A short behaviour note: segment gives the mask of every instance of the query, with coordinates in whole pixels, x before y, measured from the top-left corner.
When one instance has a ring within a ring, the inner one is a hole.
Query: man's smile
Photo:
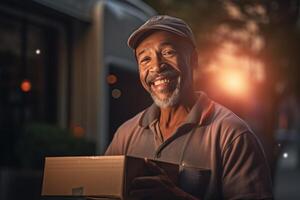
[[[152,91],[160,93],[167,93],[171,92],[175,89],[178,82],[178,76],[174,76],[172,77],[159,77],[155,79],[155,80],[151,82],[150,86]]]
[[[150,75],[149,74],[148,81],[147,81],[151,91],[158,95],[158,93],[165,94],[172,93],[175,89],[177,87],[179,74],[177,71],[173,70],[169,70],[160,74]]]
[[[170,81],[170,79],[166,78],[163,79],[155,80],[153,83],[154,86],[156,86],[169,83]]]

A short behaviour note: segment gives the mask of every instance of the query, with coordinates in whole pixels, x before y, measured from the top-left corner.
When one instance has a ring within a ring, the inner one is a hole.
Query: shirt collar
[[[209,123],[214,111],[214,103],[212,100],[208,98],[206,94],[202,92],[199,92],[199,96],[195,104],[192,108],[186,119],[185,124],[197,124],[200,126]],[[154,102],[150,107],[147,108],[141,117],[139,122],[140,126],[145,127],[147,127],[152,123],[157,120],[158,120],[160,114],[160,110],[158,106],[156,106]]]

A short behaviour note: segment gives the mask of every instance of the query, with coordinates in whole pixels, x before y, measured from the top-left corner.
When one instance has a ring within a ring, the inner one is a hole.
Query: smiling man
[[[179,185],[175,185],[168,177],[165,172],[152,162],[146,161],[149,170],[153,172],[152,176],[139,177],[135,178],[131,186],[131,197],[138,199],[168,200],[203,199],[272,199],[272,189],[269,170],[264,153],[257,138],[244,121],[227,109],[211,100],[203,93],[196,94],[193,85],[193,68],[198,65],[196,43],[192,32],[188,25],[180,19],[168,16],[154,16],[132,34],[128,40],[128,45],[133,49],[139,68],[140,79],[143,86],[152,97],[154,104],[123,124],[118,130],[106,152],[106,155],[129,155],[144,158],[148,158],[180,164]]]

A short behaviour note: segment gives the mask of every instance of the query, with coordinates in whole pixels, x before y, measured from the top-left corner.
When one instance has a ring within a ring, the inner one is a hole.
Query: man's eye
[[[166,50],[162,52],[162,55],[166,57],[170,57],[176,54],[176,51],[171,49],[172,50]]]
[[[150,61],[150,57],[145,57],[141,59],[140,62],[142,64],[144,64]]]

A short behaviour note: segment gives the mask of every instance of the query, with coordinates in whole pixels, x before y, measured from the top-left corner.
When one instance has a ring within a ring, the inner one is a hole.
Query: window
[[[13,16],[2,14],[0,16],[0,110],[0,134],[1,139],[0,146],[1,158],[0,165],[13,165],[15,161],[13,148],[17,139],[22,131],[22,127],[28,123],[39,121],[50,123],[55,123],[57,120],[57,104],[56,106],[57,98],[57,53],[56,55],[57,34],[55,29],[42,25],[36,24],[30,21]]]

